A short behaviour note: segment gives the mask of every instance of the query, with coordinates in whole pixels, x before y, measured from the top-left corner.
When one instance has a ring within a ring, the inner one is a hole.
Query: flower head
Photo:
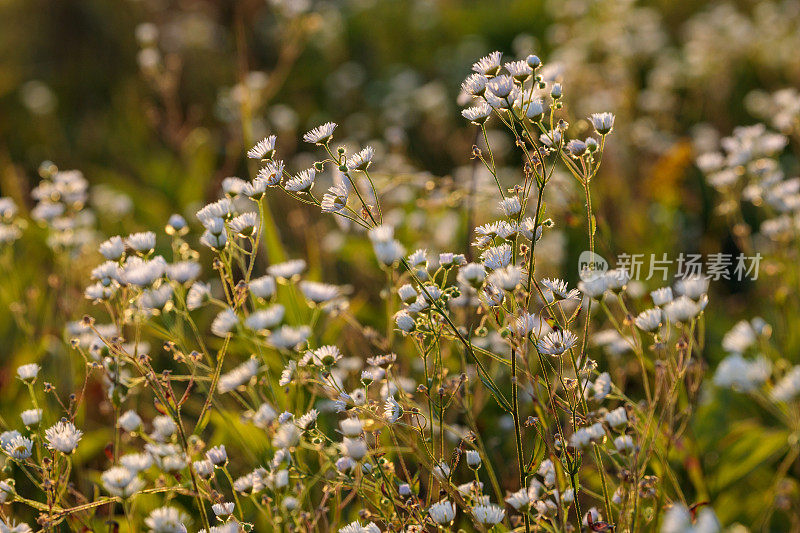
[[[303,140],[308,143],[322,145],[327,143],[331,140],[333,133],[337,126],[338,125],[332,122],[328,122],[312,129],[303,136]]]
[[[541,353],[556,356],[562,354],[577,344],[578,339],[575,334],[567,330],[560,330],[549,333],[537,341],[537,347]]]
[[[255,159],[271,159],[275,152],[276,135],[270,135],[260,141],[247,152],[248,158]]]
[[[84,433],[77,429],[72,422],[63,419],[45,431],[45,436],[50,448],[57,450],[65,454],[70,454],[74,452]]]

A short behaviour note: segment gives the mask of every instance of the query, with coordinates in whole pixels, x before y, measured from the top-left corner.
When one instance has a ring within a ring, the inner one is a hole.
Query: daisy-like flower
[[[156,235],[152,232],[142,232],[129,235],[126,240],[128,246],[129,246],[134,250],[145,255],[150,253],[155,249]]]
[[[284,325],[272,332],[268,339],[269,344],[276,348],[293,349],[306,342],[311,333],[310,327],[306,326],[295,327]]]
[[[208,284],[201,282],[195,282],[190,288],[186,297],[186,301],[187,309],[191,311],[202,307],[209,299],[211,295],[210,288]]]
[[[377,259],[385,265],[390,265],[400,260],[405,253],[405,249],[399,241],[392,239],[394,240],[382,241],[373,241],[373,249]]]
[[[504,267],[511,263],[512,250],[511,246],[505,243],[498,246],[490,248],[483,252],[481,258],[486,268],[490,270],[495,270]]]
[[[217,201],[206,205],[196,213],[196,217],[202,222],[208,219],[215,218],[226,218],[233,210],[233,205],[230,198],[225,197]]]
[[[671,287],[663,287],[651,292],[650,294],[653,301],[654,305],[659,306],[665,305],[673,300],[673,293]]]
[[[540,282],[556,296],[561,299],[569,300],[572,299],[578,299],[580,294],[578,290],[576,289],[569,290],[567,282],[563,280],[555,278],[551,279],[546,278]]]
[[[494,286],[509,291],[513,291],[519,286],[522,281],[523,272],[521,268],[513,265],[510,265],[503,268],[498,269],[492,272],[488,277],[488,282]]]
[[[166,284],[161,286],[157,289],[147,289],[140,294],[138,302],[142,309],[147,310],[163,310],[172,297],[173,291],[171,286]]]
[[[474,450],[466,450],[466,461],[469,467],[474,470],[480,468],[482,462],[481,457],[478,451]]]
[[[276,137],[275,135],[270,135],[260,141],[247,152],[247,157],[253,159],[270,159],[274,156]]]
[[[227,373],[220,376],[217,388],[219,393],[223,394],[231,391],[249,382],[259,372],[260,365],[257,359],[251,357],[246,361]]]
[[[487,78],[483,75],[474,73],[471,74],[462,82],[461,87],[462,91],[467,94],[478,97],[484,95],[487,83]]]
[[[234,217],[230,222],[230,227],[233,232],[243,237],[253,236],[257,232],[258,226],[258,215],[254,212],[247,212]]]
[[[495,51],[480,59],[472,65],[472,70],[477,73],[486,76],[495,76],[499,71],[502,57],[502,53],[498,51]]]
[[[142,423],[142,419],[136,412],[132,410],[128,410],[119,417],[117,421],[118,426],[128,432],[132,432],[136,430],[141,427]]]
[[[562,354],[577,344],[578,339],[575,334],[567,330],[560,330],[549,333],[537,341],[537,349],[542,353],[550,355],[557,356]]]
[[[14,218],[17,213],[18,209],[16,204],[12,198],[6,197],[0,197],[0,219],[9,222]]]
[[[207,479],[211,477],[214,471],[213,465],[210,461],[206,460],[202,460],[198,461],[194,461],[192,464],[192,467],[197,475],[204,479]]]
[[[409,303],[415,300],[418,296],[417,292],[413,285],[407,283],[398,288],[397,292],[401,300],[405,303]]]
[[[688,276],[678,280],[675,284],[676,291],[679,295],[683,295],[694,300],[700,299],[703,295],[707,293],[709,282],[708,278],[701,276]]]
[[[357,418],[347,418],[339,422],[340,430],[343,435],[347,437],[352,438],[360,437],[362,433],[363,429],[363,424],[361,420]]]
[[[722,342],[722,346],[728,353],[743,353],[757,341],[757,333],[749,321],[742,320],[724,335]]]
[[[769,361],[762,356],[754,360],[747,360],[740,354],[734,354],[725,358],[718,366],[713,379],[714,384],[720,387],[727,387],[743,392],[751,392],[758,389],[769,378],[771,371],[771,366]]]
[[[318,304],[329,301],[341,296],[342,292],[341,288],[335,285],[311,281],[302,281],[299,285],[301,290],[308,301]]]
[[[575,158],[580,158],[586,151],[587,147],[585,142],[578,139],[573,139],[566,144],[566,150]]]
[[[485,103],[482,103],[476,106],[467,108],[461,111],[462,116],[471,122],[477,125],[483,124],[490,118],[492,111],[492,107]]]
[[[608,290],[607,279],[605,275],[589,275],[578,284],[578,289],[586,296],[593,299],[597,299],[603,296],[604,293]]]
[[[342,355],[338,347],[331,345],[326,345],[306,353],[301,361],[299,366],[306,366],[310,364],[322,367],[329,367],[341,359]]]
[[[247,182],[241,178],[235,177],[226,177],[222,182],[222,189],[226,196],[231,198],[235,198],[241,194]]]
[[[21,522],[17,522],[10,518],[7,522],[0,519],[0,532],[5,533],[32,533],[33,531],[28,524]]]
[[[8,502],[12,498],[13,498],[16,492],[15,490],[13,480],[10,484],[7,480],[0,480],[0,504],[4,504]]]
[[[101,476],[101,480],[104,487],[111,495],[125,498],[129,497],[139,491],[145,486],[145,482],[137,476],[137,473],[123,466],[117,466],[105,471]]]
[[[393,423],[397,422],[403,414],[403,408],[399,404],[394,398],[393,396],[389,396],[386,401],[384,407],[384,416],[389,423]]]
[[[255,201],[261,200],[268,186],[268,182],[258,176],[251,182],[246,182],[243,187],[241,193]]]
[[[416,328],[416,324],[414,319],[408,312],[404,311],[398,311],[394,317],[395,323],[400,330],[406,333],[410,333]]]
[[[620,435],[614,439],[614,445],[617,450],[622,453],[626,453],[634,449],[634,445],[632,437],[629,435]]]
[[[211,218],[202,219],[202,223],[206,230],[213,235],[219,235],[225,233],[225,220],[220,217],[209,217]]]
[[[360,461],[365,457],[368,451],[368,448],[365,442],[360,438],[351,438],[345,437],[341,445],[342,453],[346,456],[351,458],[356,461]]]
[[[114,236],[100,244],[99,249],[100,252],[106,259],[116,261],[120,259],[123,256],[125,248],[125,244],[120,236]]]
[[[131,471],[140,472],[147,470],[153,465],[154,461],[152,456],[148,453],[132,453],[124,455],[120,459],[120,464]]]
[[[24,381],[28,382],[32,382],[36,379],[41,368],[38,364],[34,363],[22,365],[17,368],[17,374],[18,378]]]
[[[521,210],[521,206],[519,198],[516,196],[510,196],[512,197],[505,198],[499,202],[499,206],[502,212],[508,217],[512,217],[518,214]]]
[[[45,436],[50,448],[61,452],[68,455],[73,453],[82,437],[83,432],[77,429],[72,422],[63,419],[45,431]]]
[[[605,373],[600,374],[591,387],[593,394],[593,398],[598,401],[602,401],[611,392],[612,386],[612,381],[610,375],[606,371]]]
[[[255,426],[264,429],[268,427],[277,417],[277,413],[272,406],[266,403],[260,405],[256,412],[252,414],[251,421]]]
[[[162,277],[166,269],[167,264],[163,257],[158,256],[148,261],[138,257],[132,257],[127,259],[121,273],[121,280],[125,283],[140,287],[147,287]]]
[[[280,184],[284,170],[284,165],[283,161],[269,161],[266,165],[259,170],[256,177],[256,180],[261,181],[268,187],[274,187]],[[248,195],[247,191],[244,192]]]
[[[225,502],[223,503],[212,504],[212,510],[217,517],[224,518],[231,515],[234,512],[235,504],[231,502]],[[238,530],[238,526],[236,526],[236,530]]]
[[[345,473],[350,471],[354,469],[358,464],[354,459],[348,456],[341,456],[335,463],[336,469],[341,472]]]
[[[696,514],[686,507],[684,504],[676,503],[669,508],[664,515],[661,529],[662,533],[719,533],[722,529],[713,509],[706,507],[700,509]]]
[[[539,99],[534,99],[527,103],[526,115],[531,121],[535,122],[539,122],[542,118],[544,114],[544,107],[543,102]]]
[[[800,393],[800,366],[795,366],[785,374],[774,386],[770,393],[770,397],[776,402],[785,403],[790,401],[797,397],[798,393]]]
[[[200,275],[202,268],[198,262],[194,261],[181,261],[167,266],[166,271],[166,276],[177,283],[184,284],[194,280]]]
[[[268,299],[276,292],[276,284],[275,280],[272,276],[266,275],[250,281],[249,288],[251,294],[257,298]]]
[[[615,116],[611,113],[607,112],[597,113],[591,115],[590,120],[594,128],[598,134],[603,135],[608,134],[613,128]]]
[[[516,87],[516,86],[512,77],[504,75],[500,75],[487,82],[487,88],[489,93],[499,99],[509,99]]]
[[[522,337],[526,337],[531,333],[535,338],[539,338],[550,333],[552,329],[548,323],[537,314],[530,314],[523,311],[521,315],[512,321],[510,327],[513,332]]]
[[[381,533],[380,528],[373,523],[369,521],[367,524],[363,525],[357,520],[337,530],[340,533]]]
[[[474,517],[477,522],[485,526],[493,526],[502,521],[505,515],[505,510],[495,504],[485,504],[481,505],[475,506],[472,511]]]
[[[219,312],[212,322],[210,329],[213,334],[219,337],[225,337],[233,330],[238,323],[239,320],[235,312],[231,308],[227,308],[220,312]]]
[[[570,444],[572,447],[577,449],[584,448],[593,442],[601,441],[605,436],[605,431],[601,423],[596,423],[588,427],[583,427],[577,430],[570,438]]]
[[[370,146],[368,146],[363,149],[346,160],[346,167],[351,171],[366,171],[370,164],[374,155],[374,149]]]
[[[462,284],[476,288],[480,287],[487,276],[485,268],[483,265],[476,263],[470,263],[460,267],[458,272],[457,279]]]
[[[453,503],[446,500],[442,500],[431,505],[428,510],[428,514],[434,522],[440,525],[446,525],[451,523],[455,517],[456,511],[455,506]]]
[[[630,273],[624,268],[611,269],[604,274],[607,289],[613,291],[617,291],[625,289],[626,285],[630,280]]]
[[[279,380],[279,386],[283,387],[286,386],[292,382],[297,365],[296,361],[290,360],[282,371]]]
[[[532,74],[533,70],[529,64],[524,60],[517,61],[504,63],[505,70],[515,79],[520,82],[524,81]]]
[[[265,309],[261,309],[250,314],[246,319],[244,323],[245,327],[251,330],[259,332],[263,332],[279,325],[283,320],[285,313],[285,307],[279,304],[275,304]]]
[[[415,267],[427,264],[427,249],[418,249],[408,256],[407,261],[409,265]]]
[[[347,186],[342,183],[333,186],[329,188],[327,193],[324,194],[321,203],[321,211],[324,212],[337,213],[342,211],[346,208],[348,199],[349,192]]]
[[[210,461],[214,465],[219,466],[225,464],[228,460],[228,455],[224,445],[225,444],[210,448],[206,453],[206,459]]]
[[[433,475],[439,479],[443,480],[448,478],[451,473],[451,468],[445,461],[441,461],[435,465],[432,470]]]
[[[613,428],[617,428],[620,426],[626,425],[628,421],[627,413],[624,407],[619,407],[607,413],[605,417],[605,421]]]
[[[332,122],[328,122],[316,127],[309,131],[303,136],[303,140],[308,143],[313,144],[323,145],[327,143],[331,140],[333,133],[337,126],[338,125]]]
[[[167,415],[157,417],[153,420],[154,432],[150,435],[153,440],[160,442],[165,442],[176,432],[177,426],[173,420]]]
[[[31,457],[32,451],[33,441],[29,438],[18,435],[3,443],[2,450],[12,458],[20,461]]]
[[[702,310],[700,306],[693,300],[687,296],[684,295],[666,304],[663,309],[664,314],[671,322],[687,322],[699,315]]]
[[[501,305],[505,298],[505,293],[502,289],[490,284],[489,283],[480,293],[480,299],[490,306],[497,306]]]
[[[291,448],[299,443],[301,435],[300,431],[294,423],[282,423],[273,436],[272,444],[277,448],[284,449]]]
[[[162,507],[154,510],[145,520],[145,525],[150,528],[152,533],[186,533],[187,529],[184,523],[190,519],[186,514],[173,507]]]
[[[30,409],[24,411],[19,415],[22,421],[25,426],[33,426],[38,425],[41,419],[42,413],[42,409]]]
[[[526,512],[530,508],[532,501],[528,488],[523,488],[509,495],[505,500],[505,501],[517,511]]]
[[[288,191],[300,193],[309,192],[314,184],[316,171],[313,167],[302,171],[292,178],[288,179],[284,185],[285,189]]]
[[[662,309],[654,308],[643,311],[639,314],[634,321],[637,327],[638,327],[644,331],[652,332],[658,329],[661,325],[662,317]]]
[[[269,266],[267,270],[269,274],[280,280],[288,281],[301,274],[305,270],[307,265],[305,261],[301,259],[295,259],[276,264]]]

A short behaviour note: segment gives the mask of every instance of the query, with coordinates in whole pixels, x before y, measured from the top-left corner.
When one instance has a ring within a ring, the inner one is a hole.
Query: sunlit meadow
[[[692,533],[800,530],[800,0],[682,2],[608,1],[491,2],[260,0],[237,2],[131,0],[43,3],[9,0],[0,6],[0,407],[0,532],[201,532],[635,532]]]

